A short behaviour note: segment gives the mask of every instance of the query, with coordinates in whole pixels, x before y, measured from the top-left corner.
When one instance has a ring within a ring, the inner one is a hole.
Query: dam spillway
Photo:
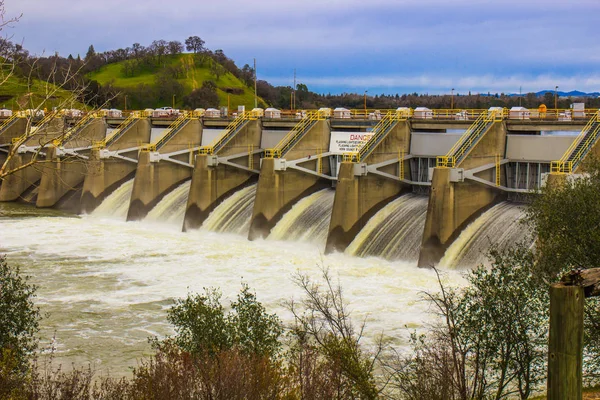
[[[130,179],[117,188],[115,191],[108,196],[103,201],[91,214],[95,216],[103,216],[110,217],[124,221],[126,218],[130,199],[133,188],[134,179]]]
[[[250,227],[250,221],[255,198],[257,185],[253,184],[237,191],[215,208],[204,222],[201,228],[210,231],[224,233],[232,233],[242,235],[247,235]]]
[[[491,248],[503,250],[530,237],[527,227],[523,224],[523,220],[526,215],[526,205],[508,202],[502,202],[489,209],[467,226],[453,243],[446,251],[444,256],[440,261],[439,265],[449,268],[469,268],[488,263],[487,254]]]
[[[326,241],[331,215],[331,211],[334,199],[335,191],[330,189],[324,189],[302,199],[289,210],[275,226],[266,240],[280,240],[305,242],[314,244],[323,249]]]
[[[381,257],[388,260],[416,261],[419,255],[421,240],[423,233],[427,208],[427,197],[414,194],[406,194],[391,202],[371,218],[346,250],[346,254],[361,257]]]
[[[165,222],[181,226],[183,223],[183,219],[191,181],[186,181],[170,192],[153,208],[150,211],[144,220],[159,222]]]

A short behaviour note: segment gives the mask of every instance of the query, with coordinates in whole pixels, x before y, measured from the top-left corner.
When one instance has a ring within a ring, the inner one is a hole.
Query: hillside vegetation
[[[124,106],[126,95],[128,108],[139,108],[167,106],[171,106],[174,94],[176,107],[190,106],[184,102],[184,97],[189,95],[195,90],[201,89],[208,82],[213,82],[216,87],[217,102],[213,102],[212,107],[228,106],[228,96],[231,109],[236,109],[238,105],[243,105],[250,109],[254,107],[254,95],[253,90],[231,73],[222,69],[215,68],[212,60],[200,60],[197,54],[164,55],[159,65],[127,60],[105,65],[96,70],[89,73],[88,78],[97,82],[104,87],[111,86],[117,97],[117,104]],[[259,106],[266,107],[265,102],[259,98]],[[155,96],[147,96],[148,92],[155,92]]]
[[[85,107],[70,91],[60,88],[50,83],[35,78],[29,79],[12,74],[0,87],[0,107],[17,110],[18,109],[38,108],[50,110],[55,107],[60,108],[77,108],[84,109]]]

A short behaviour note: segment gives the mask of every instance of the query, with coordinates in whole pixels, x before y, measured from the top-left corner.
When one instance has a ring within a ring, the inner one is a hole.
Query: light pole
[[[172,108],[175,109],[175,99],[176,95],[174,93],[172,103]]]
[[[557,110],[558,109],[557,104],[557,98],[558,100],[557,92],[558,86],[555,86],[555,110]],[[557,112],[558,114],[558,111]]]
[[[367,118],[367,105],[366,103],[367,99],[366,95],[368,91],[369,90],[365,90],[364,93],[364,108],[365,118]]]
[[[124,98],[124,111],[127,111],[127,95],[125,95]]]
[[[451,91],[451,109],[453,109],[453,102],[454,90],[456,89],[452,88]]]

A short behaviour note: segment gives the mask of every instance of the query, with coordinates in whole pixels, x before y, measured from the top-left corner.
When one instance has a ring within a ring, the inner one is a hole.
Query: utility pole
[[[555,110],[559,109],[558,108],[557,105],[557,101],[558,97],[557,92],[558,86],[555,86]],[[557,113],[558,116],[558,111],[556,111]]]
[[[522,98],[522,86],[520,86],[519,91],[519,106],[522,106],[522,102],[521,104]]]
[[[454,91],[456,89],[452,88],[451,91],[451,109],[455,108],[454,107],[453,101]]]
[[[369,90],[365,90],[364,93],[364,108],[365,118],[367,118],[368,117],[367,112],[367,105],[366,103],[367,99],[366,95],[368,91]]]
[[[294,67],[294,80],[293,93],[293,97],[292,110],[295,110],[296,106],[296,70]]]
[[[254,58],[254,85],[255,95],[254,108],[257,108],[258,104],[257,99],[257,77],[256,62],[256,58]]]

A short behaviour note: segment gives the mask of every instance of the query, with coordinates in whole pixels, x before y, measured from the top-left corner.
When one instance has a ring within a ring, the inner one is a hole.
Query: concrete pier
[[[82,186],[85,178],[88,173],[88,159],[93,143],[104,139],[106,135],[106,124],[103,118],[93,118],[83,126],[72,128],[73,132],[67,132],[72,134],[65,143],[58,145],[53,145],[48,148],[46,155],[46,162],[42,164],[42,172],[36,205],[40,208],[54,207],[75,213],[79,213]]]
[[[255,182],[259,178],[256,169],[260,161],[260,149],[262,129],[260,120],[256,119],[247,122],[223,147],[211,152],[213,154],[200,154],[196,155],[190,190],[186,210],[183,228],[184,231],[199,228],[214,209],[219,204],[232,194],[244,187]]]
[[[21,201],[35,204],[37,196],[37,186],[42,176],[42,171],[43,163],[40,161],[45,161],[47,147],[54,139],[62,137],[64,133],[64,122],[63,118],[57,117],[50,117],[40,125],[33,132],[29,123],[22,135],[27,135],[23,143],[19,142],[10,146],[19,146],[14,155],[8,162],[8,170],[16,171],[7,176],[0,188],[0,202]]]
[[[329,149],[330,135],[329,120],[318,120],[299,140],[280,158],[264,158],[261,166],[249,235],[250,240],[268,236],[271,230],[286,212],[299,200],[317,191],[331,186],[330,181],[315,175],[307,174],[297,170],[285,168],[285,161],[301,159],[311,156],[304,166],[316,172],[319,152],[324,152]],[[329,163],[323,163],[323,173],[329,173]]]
[[[141,118],[132,122],[131,126],[117,128],[123,128],[124,132],[115,132],[119,136],[109,143],[106,143],[106,147],[94,148],[91,152],[81,198],[81,212],[90,213],[98,207],[104,199],[126,181],[134,178],[137,166],[140,145],[144,145],[150,142],[151,127],[149,119]]]
[[[482,184],[461,178],[461,171],[472,169],[486,165],[494,164],[496,155],[500,155],[504,158],[506,146],[507,131],[505,120],[492,125],[461,162],[453,168],[436,167],[433,172],[429,202],[419,261],[419,266],[428,267],[437,264],[447,248],[467,225],[491,206],[506,198],[506,193],[491,186]],[[494,182],[494,169],[487,169],[475,175],[489,182]]]
[[[6,161],[8,157],[8,153],[12,144],[13,139],[18,138],[26,132],[27,124],[28,120],[25,118],[16,117],[2,123],[2,127],[0,131],[0,166],[2,166]],[[0,179],[0,186],[2,182]]]
[[[398,160],[402,148],[405,154],[410,148],[411,129],[408,121],[400,121],[395,124],[370,154],[358,163],[350,162],[343,162],[340,167],[326,247],[326,252],[344,251],[372,216],[389,202],[393,198],[410,189],[410,185],[403,183],[399,180],[399,162],[394,163],[383,166],[380,171],[398,177],[398,180],[392,180],[383,176],[365,172],[366,164],[374,165],[391,160]],[[406,170],[408,170],[408,162],[403,160]]]
[[[161,139],[149,148],[142,150],[139,156],[130,204],[127,216],[128,221],[143,219],[154,206],[167,194],[178,186],[192,177],[193,161],[193,149],[200,147],[202,135],[202,125],[198,119],[191,118],[182,122],[179,126],[170,128]],[[178,130],[173,133],[174,128]]]

